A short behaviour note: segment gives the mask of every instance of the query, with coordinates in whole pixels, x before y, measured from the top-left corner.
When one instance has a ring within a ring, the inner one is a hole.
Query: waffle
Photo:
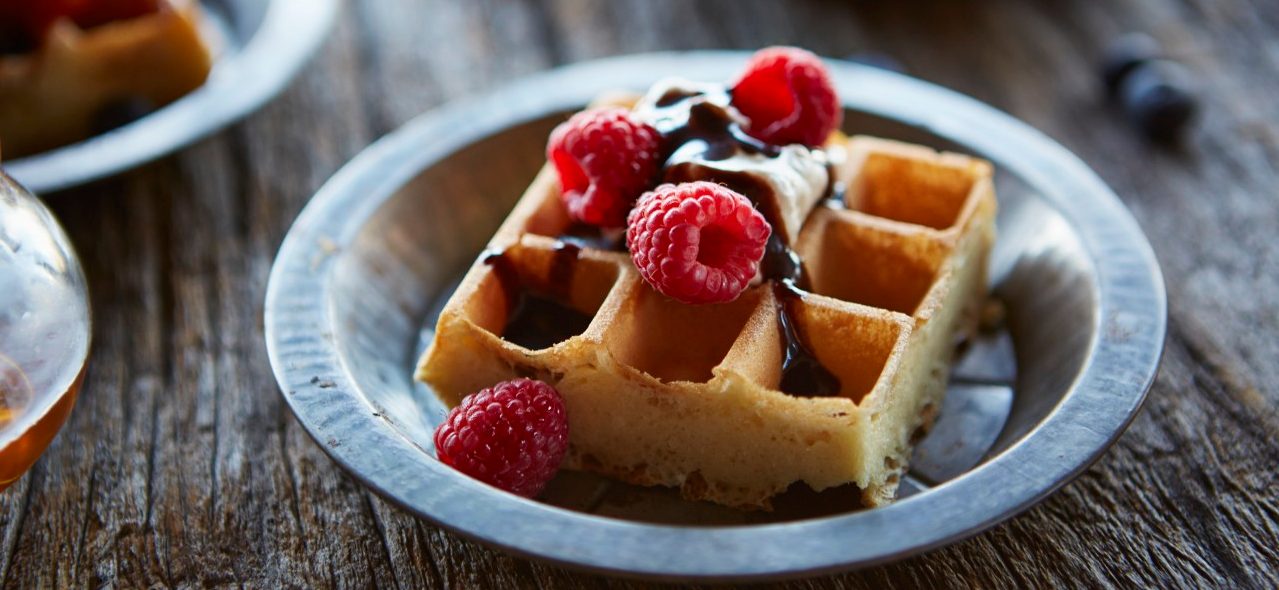
[[[548,166],[541,171],[443,309],[433,341],[415,373],[452,407],[468,393],[520,375],[548,381],[563,394],[570,422],[570,450],[564,466],[601,473],[634,484],[679,487],[684,497],[748,509],[771,509],[771,498],[800,482],[816,490],[853,484],[866,507],[891,503],[917,437],[930,426],[940,407],[956,338],[973,328],[985,293],[987,255],[993,243],[996,201],[987,162],[881,138],[832,138],[829,150],[848,154],[832,175],[847,188],[845,205],[828,201],[811,211],[794,244],[807,269],[811,290],[791,297],[768,282],[749,288],[735,302],[691,307],[662,296],[642,280],[626,252],[610,250],[608,240],[564,237],[577,232],[560,203],[555,171]],[[837,394],[815,398],[779,391],[784,348],[778,309],[788,307],[804,343],[841,384]]]
[[[29,53],[0,56],[0,138],[7,157],[27,155],[70,143],[92,136],[103,109],[133,101],[155,108],[176,100],[204,83],[211,67],[211,55],[199,32],[201,13],[195,0],[161,0],[158,12],[82,30],[69,20],[57,22],[38,49]]]

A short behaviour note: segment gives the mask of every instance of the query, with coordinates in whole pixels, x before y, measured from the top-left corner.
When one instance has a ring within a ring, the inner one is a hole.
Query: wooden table
[[[94,294],[95,353],[81,398],[62,434],[28,475],[0,497],[0,565],[5,587],[247,585],[321,587],[582,587],[630,585],[513,558],[445,533],[390,506],[347,477],[299,427],[277,393],[263,343],[262,304],[270,264],[291,221],[325,179],[369,142],[430,107],[563,63],[614,54],[669,49],[802,44],[831,57],[875,50],[896,57],[911,73],[987,101],[1043,130],[1083,157],[1123,197],[1151,239],[1169,282],[1170,332],[1163,368],[1145,409],[1119,443],[1077,481],[1026,514],[973,539],[912,560],[844,576],[797,583],[794,587],[1073,586],[1279,586],[1279,259],[1279,45],[1279,8],[1263,0],[1170,0],[1098,2],[658,2],[379,0],[351,4],[323,52],[283,97],[243,123],[181,153],[117,178],[48,198],[81,251]],[[1180,149],[1158,148],[1142,140],[1102,98],[1094,61],[1100,45],[1130,29],[1151,32],[1196,73],[1203,85],[1205,115],[1196,134]]]

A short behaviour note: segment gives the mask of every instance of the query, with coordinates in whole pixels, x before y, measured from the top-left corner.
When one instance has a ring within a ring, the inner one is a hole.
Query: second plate
[[[215,49],[215,65],[204,85],[175,102],[122,127],[61,148],[6,162],[5,169],[32,192],[42,194],[82,184],[128,170],[199,140],[259,108],[280,92],[319,46],[331,28],[340,7],[340,0],[203,0],[207,35]]]

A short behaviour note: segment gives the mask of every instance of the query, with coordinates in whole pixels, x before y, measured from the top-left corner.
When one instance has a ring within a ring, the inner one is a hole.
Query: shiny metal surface
[[[1153,380],[1163,345],[1167,309],[1161,275],[1144,236],[1114,194],[1077,158],[1035,130],[981,103],[917,80],[863,66],[830,64],[847,109],[845,131],[874,134],[978,154],[995,162],[1001,206],[998,241],[992,262],[992,287],[1007,307],[1006,324],[970,345],[952,375],[952,391],[940,423],[922,442],[899,502],[882,509],[850,512],[831,494],[797,494],[771,515],[748,514],[677,500],[667,491],[622,486],[585,474],[563,473],[538,502],[518,498],[463,477],[434,459],[430,434],[445,412],[430,390],[411,381],[411,369],[443,301],[541,164],[545,135],[555,123],[605,89],[641,89],[668,73],[709,80],[728,78],[746,58],[746,53],[699,52],[629,56],[576,65],[520,81],[494,93],[429,112],[366,150],[331,179],[303,212],[286,238],[271,274],[266,304],[267,344],[277,381],[300,422],[335,460],[382,496],[443,527],[513,552],[586,569],[654,578],[734,580],[787,577],[853,568],[908,556],[975,534],[1037,502],[1090,465],[1127,427]]]
[[[5,162],[9,173],[33,192],[43,194],[110,176],[154,159],[192,143],[251,113],[280,92],[325,39],[336,17],[341,0],[202,0],[206,17],[205,36],[215,51],[215,64],[207,83],[187,96],[132,123],[81,142],[28,157]]]

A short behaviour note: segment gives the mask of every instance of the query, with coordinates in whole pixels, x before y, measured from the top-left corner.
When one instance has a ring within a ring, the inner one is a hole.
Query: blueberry
[[[1101,72],[1107,92],[1112,96],[1118,95],[1121,82],[1126,75],[1138,66],[1145,62],[1160,58],[1163,53],[1158,43],[1148,35],[1140,33],[1131,33],[1122,36],[1117,39],[1106,48],[1101,63]]]
[[[1157,140],[1174,140],[1195,116],[1199,108],[1190,72],[1184,67],[1172,61],[1158,59],[1142,62],[1122,77],[1118,90],[1120,103],[1125,113],[1147,136]]]

